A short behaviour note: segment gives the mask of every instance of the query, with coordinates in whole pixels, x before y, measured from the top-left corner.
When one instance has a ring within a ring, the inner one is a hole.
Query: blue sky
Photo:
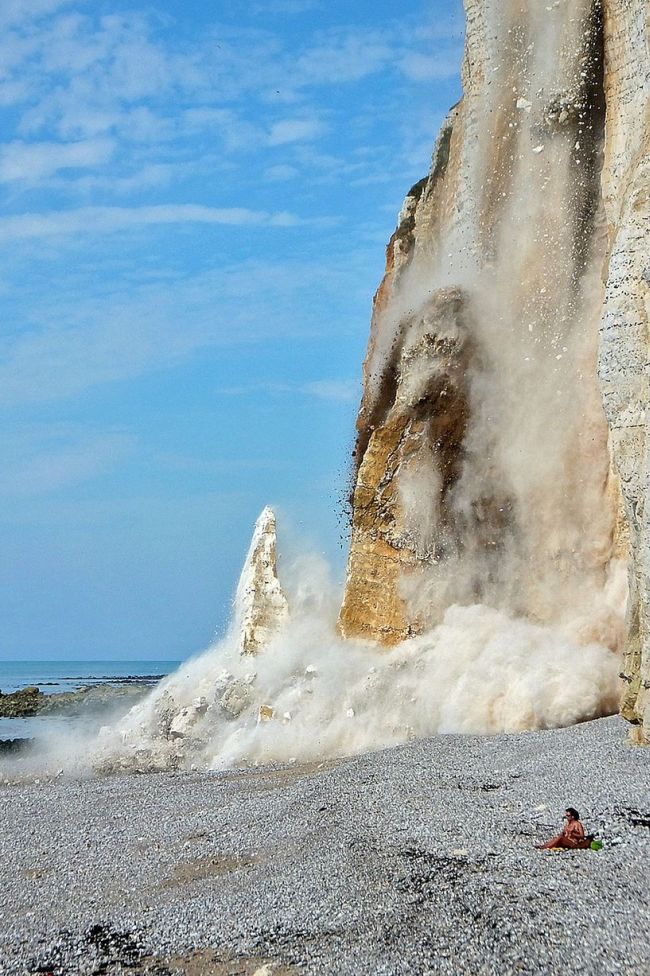
[[[179,658],[202,648],[224,624],[253,523],[265,503],[276,505],[286,532],[284,547],[304,541],[326,556],[342,576],[346,542],[341,500],[345,494],[372,295],[382,275],[385,244],[407,189],[426,172],[441,117],[458,97],[463,24],[461,0],[344,3],[340,0],[162,0],[150,3],[91,0],[4,0],[0,9],[0,176],[1,426],[0,519],[3,552],[0,606],[0,659]]]

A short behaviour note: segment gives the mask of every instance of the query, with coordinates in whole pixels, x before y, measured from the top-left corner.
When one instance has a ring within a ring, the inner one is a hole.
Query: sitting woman
[[[573,808],[566,808],[564,816],[566,823],[561,833],[544,843],[536,846],[539,849],[586,849],[590,847],[593,837],[585,835],[584,828],[580,820],[579,813]]]

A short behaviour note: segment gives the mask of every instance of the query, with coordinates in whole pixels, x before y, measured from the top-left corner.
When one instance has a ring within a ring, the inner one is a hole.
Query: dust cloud
[[[587,643],[569,629],[543,627],[484,606],[451,606],[439,626],[388,651],[336,638],[335,625],[340,596],[324,563],[314,557],[302,560],[285,583],[291,614],[276,637],[257,656],[241,655],[239,635],[234,629],[224,640],[171,675],[115,729],[106,730],[100,752],[127,766],[133,761],[165,767],[172,765],[224,768],[240,764],[291,761],[301,762],[365,752],[437,733],[496,733],[565,726],[617,709],[619,661],[602,643]],[[176,737],[169,719],[187,707],[193,722]]]

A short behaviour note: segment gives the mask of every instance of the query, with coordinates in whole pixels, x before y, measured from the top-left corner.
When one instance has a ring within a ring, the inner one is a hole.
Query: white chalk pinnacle
[[[288,616],[288,604],[277,576],[276,550],[277,546],[275,514],[266,506],[257,520],[247,557],[238,584],[235,601],[235,615],[240,637],[240,649],[242,654],[256,654],[280,631]]]

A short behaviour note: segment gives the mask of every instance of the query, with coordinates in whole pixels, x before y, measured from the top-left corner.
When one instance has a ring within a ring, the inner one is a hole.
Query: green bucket
[[[590,849],[596,851],[597,851],[601,850],[603,846],[602,842],[598,840],[593,840],[590,845]]]

